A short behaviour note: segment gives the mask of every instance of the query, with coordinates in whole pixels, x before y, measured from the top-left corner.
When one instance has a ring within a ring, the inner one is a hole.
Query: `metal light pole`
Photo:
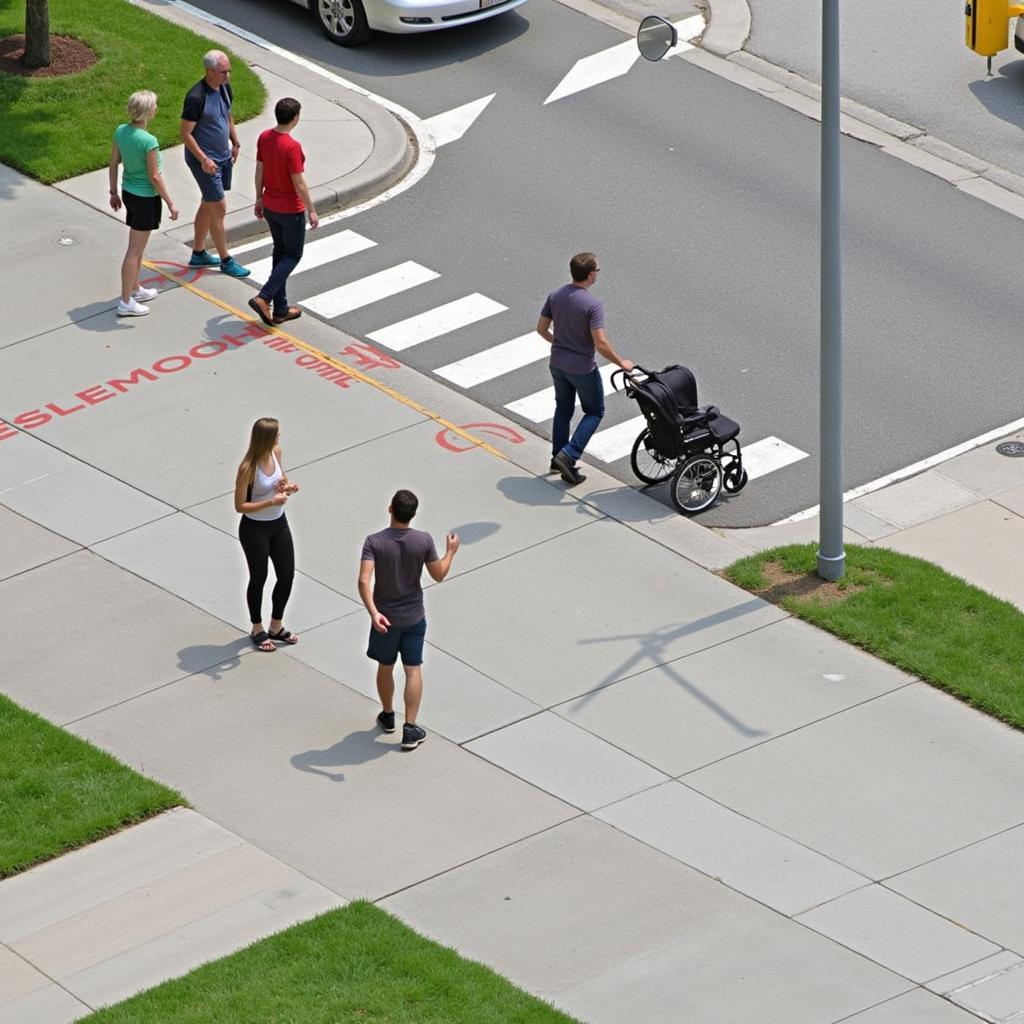
[[[820,277],[820,407],[819,548],[817,554],[817,575],[826,580],[837,580],[845,574],[845,553],[843,543],[842,360],[840,164],[839,9],[839,0],[822,0],[821,220]]]

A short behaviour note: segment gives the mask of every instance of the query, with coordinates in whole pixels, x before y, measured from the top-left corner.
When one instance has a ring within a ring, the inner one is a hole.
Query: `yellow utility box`
[[[1010,12],[1009,0],[967,0],[965,8],[966,28],[966,43],[968,48],[982,56],[991,57],[1008,47]]]

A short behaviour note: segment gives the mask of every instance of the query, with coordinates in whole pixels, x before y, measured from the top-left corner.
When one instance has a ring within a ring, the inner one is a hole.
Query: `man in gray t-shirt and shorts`
[[[426,733],[416,722],[422,695],[422,660],[426,623],[420,578],[424,567],[436,582],[442,581],[448,573],[461,541],[455,533],[446,536],[446,554],[439,558],[431,534],[411,528],[410,523],[418,508],[418,499],[411,491],[403,489],[396,492],[389,506],[390,524],[388,528],[367,536],[362,549],[358,582],[359,594],[372,619],[367,656],[378,662],[376,684],[383,708],[376,718],[385,733],[395,731],[394,693],[395,689],[394,666],[400,654],[405,672],[403,750],[413,750],[426,739]]]

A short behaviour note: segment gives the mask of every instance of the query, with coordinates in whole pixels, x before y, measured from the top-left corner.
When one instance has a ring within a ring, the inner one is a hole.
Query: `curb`
[[[381,194],[404,178],[424,155],[424,146],[411,120],[391,104],[386,105],[358,88],[322,75],[316,78],[315,94],[350,112],[367,126],[374,140],[372,153],[361,166],[345,175],[313,187],[310,193],[320,214],[337,213]],[[180,0],[129,0],[135,5],[155,15],[197,32],[231,49],[255,68],[261,68],[304,88],[310,88],[303,76],[311,73],[252,38],[232,30],[226,23]],[[234,243],[266,232],[266,225],[248,209],[232,211],[224,220],[228,242]]]
[[[751,25],[751,12],[746,0],[706,0],[708,26],[702,37],[701,46],[711,52],[723,57],[742,50],[750,33]]]

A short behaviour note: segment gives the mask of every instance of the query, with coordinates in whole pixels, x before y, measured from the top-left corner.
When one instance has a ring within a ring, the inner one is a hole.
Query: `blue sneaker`
[[[199,251],[194,250],[188,264],[190,268],[219,267],[221,263],[219,257],[210,254],[206,249]]]
[[[229,256],[227,259],[220,262],[220,268],[221,272],[235,278],[244,278],[250,275],[251,271],[237,262],[233,257]]]

